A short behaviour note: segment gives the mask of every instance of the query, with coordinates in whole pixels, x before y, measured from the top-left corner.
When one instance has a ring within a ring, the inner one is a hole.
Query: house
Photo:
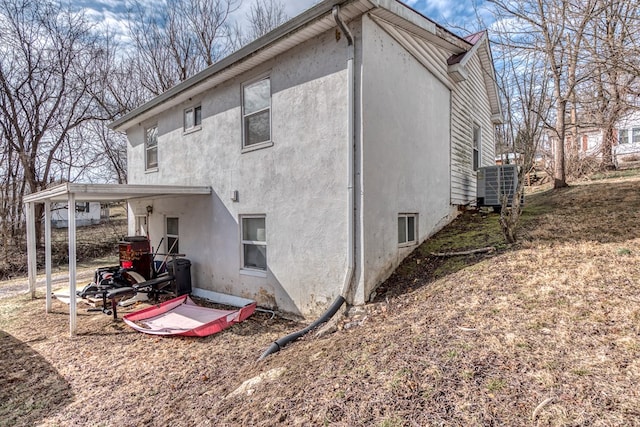
[[[640,161],[640,110],[636,110],[619,122],[617,128],[617,143],[613,148],[613,153],[614,163],[619,167],[625,166],[625,163],[637,162]]]
[[[83,226],[99,224],[104,217],[108,217],[108,210],[103,210],[100,202],[76,202],[75,204],[76,226]],[[51,223],[54,228],[64,228],[68,227],[68,213],[67,204],[61,203],[52,206],[51,219]]]
[[[351,304],[366,303],[375,289],[418,245],[456,217],[460,207],[476,203],[476,169],[494,164],[494,127],[502,117],[487,33],[459,37],[397,0],[324,0],[280,27],[113,122],[110,126],[128,136],[128,186],[148,193],[129,198],[133,191],[123,190],[129,200],[129,233],[147,231],[153,246],[186,254],[190,261],[195,294],[216,291],[257,299],[258,304],[298,316],[311,317],[323,312],[336,297],[343,294]],[[107,194],[116,197],[118,189],[68,187],[57,192],[77,200]],[[27,201],[42,202],[44,198],[35,195]]]

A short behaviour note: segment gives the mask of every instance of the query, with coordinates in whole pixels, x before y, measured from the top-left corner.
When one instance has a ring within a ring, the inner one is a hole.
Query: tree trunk
[[[567,186],[565,168],[565,156],[564,143],[566,130],[565,129],[565,116],[567,100],[561,100],[559,94],[559,87],[556,88],[558,101],[556,124],[556,128],[558,139],[555,149],[554,156],[554,188],[557,189]]]

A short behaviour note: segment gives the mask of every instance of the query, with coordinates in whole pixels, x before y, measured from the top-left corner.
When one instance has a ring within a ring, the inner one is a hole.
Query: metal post
[[[46,283],[46,312],[49,313],[52,308],[52,284],[51,271],[52,267],[51,256],[51,204],[49,200],[45,200],[44,204],[45,210],[45,261]]]
[[[73,338],[76,332],[76,317],[77,311],[76,296],[76,234],[75,201],[75,193],[69,193],[68,198],[68,236],[69,246],[68,251],[69,265],[69,269],[70,317],[70,334]]]
[[[34,203],[27,203],[26,209],[27,235],[27,264],[28,276],[29,290],[31,294],[31,298],[35,298],[36,289],[37,259],[36,245],[35,226],[35,208]]]

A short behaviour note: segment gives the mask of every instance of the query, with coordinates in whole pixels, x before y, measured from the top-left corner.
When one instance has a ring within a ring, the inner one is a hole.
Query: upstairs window
[[[477,171],[480,165],[480,160],[481,138],[481,128],[477,125],[474,124],[473,128],[472,159],[473,171]]]
[[[145,169],[147,170],[154,169],[158,167],[158,152],[157,148],[158,138],[158,131],[157,125],[146,129],[145,136]]]
[[[254,147],[271,142],[271,117],[270,113],[271,105],[271,97],[270,78],[265,78],[245,85],[244,84],[243,89],[242,113],[243,117],[243,148]]]
[[[399,214],[398,219],[398,242],[399,246],[406,246],[411,245],[417,243],[417,232],[416,228],[417,224],[417,214]]]
[[[199,129],[201,128],[202,119],[201,106],[197,106],[186,109],[184,112],[184,131],[186,132]]]

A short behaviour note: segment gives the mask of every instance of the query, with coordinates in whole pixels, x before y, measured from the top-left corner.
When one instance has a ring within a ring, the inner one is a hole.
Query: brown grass
[[[67,307],[55,301],[55,312],[45,316],[43,296],[33,302],[24,295],[0,300],[0,328],[3,333],[0,362],[0,425],[75,425],[133,426],[196,425],[475,426],[640,426],[640,207],[639,176],[580,183],[564,190],[540,192],[527,199],[522,243],[510,248],[499,244],[497,253],[435,260],[430,252],[472,248],[501,243],[495,214],[469,213],[413,253],[378,292],[375,302],[341,320],[336,333],[321,337],[309,336],[261,362],[255,360],[273,340],[301,326],[260,313],[217,335],[203,339],[150,337],[133,331],[103,315],[82,312],[78,320],[79,336],[69,339]]]

